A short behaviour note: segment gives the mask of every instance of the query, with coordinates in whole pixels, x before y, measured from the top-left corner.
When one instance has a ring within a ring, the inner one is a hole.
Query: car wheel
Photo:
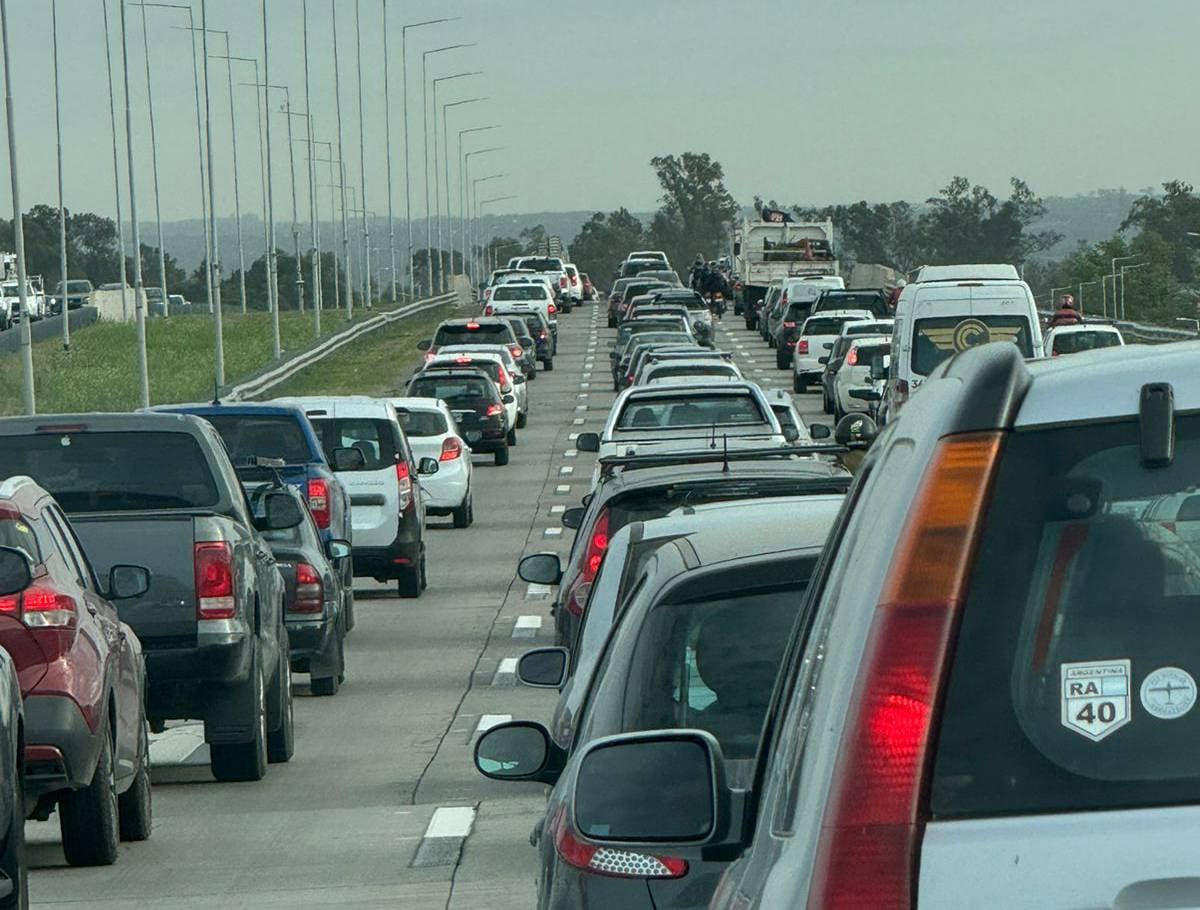
[[[776,354],[776,367],[779,369],[787,369],[790,365],[790,358],[785,349],[777,349]]]
[[[112,739],[107,726],[103,726],[101,751],[91,782],[83,789],[66,792],[60,799],[58,807],[63,849],[68,864],[75,866],[93,866],[110,865],[116,860],[119,837],[118,801],[115,786]]]
[[[507,432],[506,439],[508,446],[513,446],[517,445],[517,441],[516,428],[514,427]]]
[[[553,360],[552,358],[545,360],[544,369],[546,372],[553,371],[554,367]]]
[[[507,446],[495,450],[494,457],[494,464],[497,466],[503,466],[509,464],[509,451]]]
[[[150,837],[152,828],[152,800],[150,774],[149,739],[149,727],[144,720],[139,745],[139,765],[132,784],[118,799],[119,825],[120,837],[121,841],[145,841]]]
[[[453,526],[460,529],[470,527],[472,517],[471,510],[471,494],[469,490],[463,501],[452,513]]]
[[[352,587],[347,587],[346,592],[346,599],[344,607],[345,619],[345,630],[348,634],[355,626],[355,613],[354,596]]]
[[[344,633],[340,626],[337,631],[335,648],[336,652],[336,671],[333,675],[326,677],[314,677],[310,679],[310,691],[314,696],[327,697],[336,695],[339,690],[340,683],[344,678]]]
[[[420,564],[420,586],[423,591],[428,588],[428,582],[427,559],[423,548]]]
[[[527,413],[522,412],[518,414],[516,425],[516,428],[522,429],[526,426],[527,422]]]
[[[607,328],[614,328],[617,326],[616,319],[611,315],[609,315],[607,321]]]
[[[268,761],[267,752],[267,709],[265,691],[261,670],[261,661],[256,650],[252,659],[251,681],[247,684],[257,719],[252,740],[242,743],[210,743],[211,770],[215,779],[222,782],[253,781],[260,780],[265,776]]]
[[[294,701],[291,683],[291,669],[288,657],[288,640],[285,632],[280,639],[280,667],[275,684],[276,691],[272,693],[271,703],[279,703],[278,726],[268,735],[268,760],[272,763],[286,763],[294,756]]]
[[[538,370],[535,362],[535,365],[527,377],[528,381],[535,381],[538,376]]]
[[[798,374],[793,374],[792,388],[794,393],[800,393],[804,391],[804,386],[802,383]]]
[[[398,593],[401,598],[408,599],[414,599],[419,598],[422,590],[421,567],[417,565],[412,567],[397,581]]]
[[[8,896],[0,900],[0,908],[7,910],[26,910],[28,906],[27,866],[25,860],[24,838],[25,820],[23,811],[24,795],[22,775],[18,773],[12,782],[13,792],[13,809],[9,823],[9,829],[4,838],[4,850],[0,858],[0,869],[12,884],[12,891]]]
[[[745,319],[745,325],[747,331],[755,329],[755,323],[750,318]]]

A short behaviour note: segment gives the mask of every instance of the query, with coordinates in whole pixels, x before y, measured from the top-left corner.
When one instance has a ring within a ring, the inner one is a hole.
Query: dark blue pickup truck
[[[231,460],[239,468],[252,462],[254,458],[280,459],[285,464],[272,470],[305,497],[320,534],[322,545],[327,545],[330,540],[351,540],[351,507],[349,495],[332,470],[313,427],[301,408],[287,404],[208,403],[165,406],[153,410],[192,414],[203,418],[212,424],[224,442]],[[352,592],[352,571],[350,558],[336,560],[334,568],[339,571],[346,591]],[[350,592],[346,599],[346,629],[353,627],[353,598]]]

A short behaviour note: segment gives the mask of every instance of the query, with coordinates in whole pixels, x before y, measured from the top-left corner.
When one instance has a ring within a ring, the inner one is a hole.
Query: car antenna
[[[219,384],[216,377],[214,375],[214,395],[212,403],[214,406],[218,406],[222,404],[219,393]]]
[[[715,420],[711,427],[710,445],[710,449],[716,449],[716,425]]]
[[[727,474],[730,470],[730,466],[728,456],[728,436],[727,433],[723,435],[723,457],[722,472]]]

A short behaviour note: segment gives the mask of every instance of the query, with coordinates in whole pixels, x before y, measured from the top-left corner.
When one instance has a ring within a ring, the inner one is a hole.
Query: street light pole
[[[155,214],[157,229],[159,267],[160,271],[159,282],[162,299],[164,317],[169,316],[169,301],[165,271],[165,256],[160,201],[156,130],[148,38],[147,17],[144,6],[141,16],[150,134],[151,156]],[[140,259],[140,249],[138,253]]]
[[[23,218],[19,197],[19,186],[13,99],[8,35],[7,0],[0,0],[0,35],[2,39],[6,116],[11,191],[13,207],[13,229],[17,262],[18,294],[21,310],[20,345],[22,356],[22,394],[25,413],[31,415],[36,414],[30,313],[26,284],[27,280],[23,228]]]
[[[340,163],[335,161],[332,154],[333,143],[331,141],[313,140],[309,153],[315,173],[315,162],[329,163],[330,182],[329,184],[331,201],[330,208],[331,223],[333,227],[333,269],[334,311],[340,310],[340,279],[337,261],[337,230],[335,186],[333,179],[333,163]],[[326,146],[328,158],[317,158],[312,147],[316,145]]]
[[[313,136],[311,106],[308,49],[308,29],[307,0],[303,0],[302,7],[305,102],[307,129],[307,162],[311,228],[311,240],[313,248],[311,263],[312,294],[314,313],[314,326],[315,336],[319,337],[321,333],[321,311],[323,304],[321,282],[318,210],[317,206],[315,168],[312,153]]]
[[[128,317],[127,285],[127,275],[125,263],[125,249],[121,198],[115,105],[115,92],[113,86],[109,26],[107,11],[107,0],[101,0],[104,21],[106,66],[110,116],[110,129],[112,141],[113,170],[116,206],[116,229],[118,244],[119,279],[122,298],[122,320]],[[205,219],[206,253],[206,261],[208,256],[207,239],[207,219]],[[206,204],[202,184],[201,202]]]
[[[433,115],[434,184],[433,188],[437,237],[439,293],[446,293],[446,275],[442,237],[442,220],[438,155],[438,90],[441,83],[481,74],[480,70],[453,74],[432,79],[434,108]],[[445,132],[446,111],[443,105],[442,112],[443,134]],[[444,163],[446,139],[443,135],[443,159]],[[446,214],[449,218],[448,205]],[[485,100],[481,98],[471,100]]]
[[[59,58],[58,48],[57,0],[52,0],[51,8],[54,81],[58,195],[59,211],[60,311],[62,326],[62,342],[64,351],[70,351],[69,309],[67,291],[66,212],[64,202],[64,192]]]
[[[481,183],[501,178],[508,175],[499,173],[477,178],[472,182],[472,188],[473,198],[477,198],[478,186]],[[473,272],[478,272],[481,279],[484,273],[490,271],[485,268],[481,268],[473,264]]]
[[[385,157],[387,193],[391,285],[391,301],[394,308],[397,304],[397,281],[395,247],[395,231],[393,205],[392,166],[389,88],[390,82],[389,74],[387,8],[387,0],[381,0],[382,11],[383,49],[384,102],[385,110]]]
[[[209,210],[210,232],[212,239],[212,258],[208,264],[212,288],[215,337],[215,381],[218,388],[225,383],[223,339],[223,325],[221,299],[219,253],[215,211],[215,196],[212,151],[212,125],[207,40],[208,36],[207,21],[207,0],[201,0],[201,29],[203,72],[203,89],[205,117],[205,144],[208,166],[207,170],[208,192],[210,201]],[[140,264],[136,276],[136,284],[140,285]],[[131,182],[131,214],[133,207],[132,180]],[[137,230],[136,219],[133,214],[135,236]],[[130,149],[130,162],[132,171],[132,149]],[[140,263],[139,256],[134,263]]]
[[[495,197],[480,201],[476,199],[476,218],[478,219],[479,212],[487,205],[499,202],[511,200],[518,197],[514,194],[510,195]],[[481,243],[481,249],[486,249],[486,246]],[[482,237],[479,238],[482,242]]]
[[[453,278],[454,272],[453,254],[454,250],[454,233],[450,202],[449,177],[449,142],[447,126],[448,112],[450,108],[479,102],[487,100],[487,96],[482,96],[442,104],[442,138],[443,176],[445,200],[445,214],[448,234],[447,245],[450,251],[450,273]],[[440,223],[439,220],[439,249],[441,246]]]
[[[469,134],[487,131],[498,128],[498,124],[458,130],[458,148],[457,146],[459,177],[460,227],[463,239],[462,261],[465,270],[471,257],[470,242],[470,233],[467,218],[466,195],[467,189],[466,184],[462,145],[464,136]]]
[[[144,409],[150,406],[148,367],[146,344],[144,294],[140,249],[140,238],[136,202],[135,155],[129,85],[128,44],[125,4],[122,2],[120,16],[122,57],[130,202],[134,254],[134,300],[139,380],[139,403]],[[11,104],[11,90],[7,90],[8,120],[10,135],[10,162],[13,172],[13,199],[15,207],[17,201],[16,157],[12,134],[14,128]],[[29,312],[22,297],[23,343],[29,336]],[[8,78],[8,62],[7,29],[5,25],[4,45],[6,84],[12,84]],[[23,272],[23,238],[20,242],[18,264]],[[20,288],[23,295],[25,276],[19,273]],[[30,409],[32,409],[32,375],[30,375]],[[31,357],[28,368],[32,371]],[[202,11],[206,1],[202,0]]]
[[[273,354],[275,359],[279,359],[282,355],[279,316],[278,276],[273,213],[273,178],[269,93],[270,78],[267,6],[269,0],[262,0],[261,7],[264,59],[263,64],[263,88],[265,116],[265,126],[268,221],[268,242],[267,261],[271,301]]]
[[[349,251],[348,225],[346,215],[344,164],[344,140],[341,111],[339,58],[337,41],[336,10],[337,0],[331,0],[333,57],[334,63],[338,156],[342,173],[340,181],[341,196],[343,263],[346,274],[347,304],[346,317],[349,321],[353,316],[353,284]]]
[[[470,159],[475,156],[501,150],[505,147],[496,146],[477,150],[470,151],[464,155],[464,170],[467,180],[469,180]],[[477,199],[477,194],[473,197]],[[473,192],[474,195],[474,187]]]
[[[304,311],[304,285],[299,244],[299,233],[297,192],[294,155],[294,141],[292,127],[292,118],[297,117],[308,117],[306,113],[290,111],[290,94],[286,86],[274,86],[285,90],[285,114],[287,122],[290,176],[291,182],[292,208],[292,231],[295,261],[298,308],[299,313]]]
[[[1126,271],[1130,271],[1151,265],[1148,261],[1136,264],[1121,266],[1119,275],[1120,279],[1120,317],[1123,322],[1126,318],[1126,310],[1125,305],[1126,301],[1124,279]],[[1114,291],[1114,298],[1116,296]]]
[[[360,0],[355,0],[356,52],[357,85],[360,145],[360,192],[363,208],[366,208],[364,116],[362,86],[362,60],[360,6]],[[368,220],[364,212],[362,223],[364,255],[365,292],[363,300],[364,306],[368,309],[372,309],[370,275],[370,237]]]

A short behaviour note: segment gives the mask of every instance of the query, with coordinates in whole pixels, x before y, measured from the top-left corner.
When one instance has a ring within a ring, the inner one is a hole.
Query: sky
[[[513,195],[491,212],[654,209],[660,193],[648,160],[655,155],[705,150],[724,165],[728,189],[746,205],[755,194],[789,203],[926,198],[959,173],[1002,194],[1010,176],[1020,176],[1042,195],[1069,195],[1113,186],[1138,189],[1177,177],[1200,184],[1200,122],[1194,99],[1200,80],[1200,3],[1195,0],[909,0],[843,0],[837,4],[798,0],[387,0],[394,213],[405,213],[403,78],[407,72],[412,212],[424,214],[421,51],[452,44],[474,45],[428,56],[428,78],[482,71],[440,83],[430,119],[445,102],[486,98],[449,108],[452,208],[457,211],[457,131],[496,123],[499,128],[464,136],[465,149],[503,148],[472,157],[471,177],[505,175],[480,185],[481,197]],[[387,213],[382,0],[308,0],[311,101],[315,134],[338,145],[332,7],[336,7],[343,151],[349,182],[361,187],[355,13],[361,16],[363,129],[367,208]],[[102,8],[108,2],[125,211],[128,218],[118,0],[58,0],[66,198],[68,208],[113,213],[114,185]],[[151,8],[147,19],[163,219],[199,217],[198,147],[191,51],[183,10]],[[54,93],[49,0],[7,0],[21,201],[56,203]],[[154,204],[141,8],[130,4],[127,17],[136,181],[140,220],[152,217]],[[294,110],[305,109],[301,0],[268,0],[270,82],[288,85]],[[258,119],[249,64],[236,64],[234,85],[242,211],[262,212]],[[228,85],[224,60],[212,60],[209,72],[218,213],[234,212]],[[262,0],[207,0],[209,28],[229,30],[232,54],[263,59]],[[276,221],[292,215],[285,115],[271,114]],[[308,206],[304,143],[296,141],[297,204],[304,220]],[[462,20],[409,30],[407,66],[401,50],[401,25],[447,15]],[[317,203],[328,218],[330,174],[321,164]],[[0,208],[12,212],[8,181],[3,181]],[[224,37],[212,35],[209,54],[224,53]],[[190,0],[199,26],[200,0]],[[291,118],[298,136],[305,121]]]

